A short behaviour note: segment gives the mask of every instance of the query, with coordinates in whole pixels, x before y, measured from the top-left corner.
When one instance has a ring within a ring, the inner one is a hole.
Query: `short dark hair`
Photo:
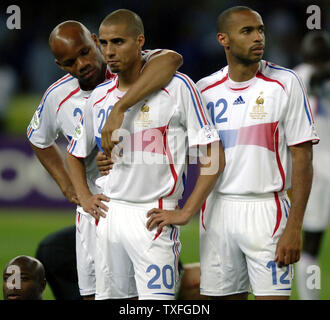
[[[232,14],[237,12],[244,11],[255,11],[250,8],[245,6],[236,6],[227,9],[220,14],[217,19],[217,32],[228,32],[228,21],[229,21]]]
[[[139,34],[144,34],[144,28],[142,20],[139,15],[127,9],[120,9],[111,13],[104,18],[100,26],[104,25],[119,24],[126,24],[131,35],[136,38]]]

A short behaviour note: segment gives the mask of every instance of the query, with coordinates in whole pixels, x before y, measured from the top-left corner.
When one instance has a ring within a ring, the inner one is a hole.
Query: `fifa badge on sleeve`
[[[81,123],[79,123],[75,128],[74,132],[73,137],[75,140],[79,140],[82,137],[83,133],[83,127]]]
[[[31,122],[31,125],[34,130],[38,129],[40,125],[40,120],[39,115],[40,117],[40,112],[39,107],[34,114]]]

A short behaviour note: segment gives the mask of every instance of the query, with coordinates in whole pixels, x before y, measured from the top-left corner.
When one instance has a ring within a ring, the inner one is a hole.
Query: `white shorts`
[[[213,192],[208,199],[204,210],[201,214],[200,233],[201,281],[201,294],[209,296],[223,296],[241,293],[250,291],[250,285],[255,296],[286,296],[291,294],[291,287],[293,276],[293,270],[292,265],[279,268],[274,261],[277,242],[285,227],[289,211],[289,199],[284,192],[280,195],[272,193],[256,198],[221,195]]]
[[[306,209],[303,224],[303,230],[311,232],[318,232],[326,230],[330,224],[330,181],[321,177],[315,177]]]
[[[105,204],[109,207],[106,218],[100,218],[96,231],[97,237],[96,292],[95,300],[114,299],[122,299],[136,297],[140,299],[155,299],[163,300],[174,299],[178,277],[178,262],[181,245],[179,238],[179,228],[175,226],[165,226],[160,235],[156,234],[156,228],[152,231],[148,231],[146,227],[147,218],[146,214],[150,209],[159,207],[158,202],[139,204],[113,200]],[[163,209],[175,209],[177,202],[163,200]]]
[[[79,206],[76,213],[76,253],[77,261],[78,283],[81,296],[95,295],[96,286],[95,275],[95,262],[94,264],[96,247],[95,245],[96,237],[96,230],[95,219],[91,215],[87,213]]]

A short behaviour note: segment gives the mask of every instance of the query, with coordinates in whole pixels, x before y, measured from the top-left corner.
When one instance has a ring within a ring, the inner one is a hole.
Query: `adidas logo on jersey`
[[[245,102],[241,96],[240,96],[234,101],[233,105],[244,104],[245,104]]]

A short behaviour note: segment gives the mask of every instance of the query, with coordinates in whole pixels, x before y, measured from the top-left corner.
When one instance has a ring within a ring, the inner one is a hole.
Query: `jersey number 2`
[[[79,114],[81,118],[83,114],[81,109],[77,107],[78,108],[75,108],[73,112],[73,116],[76,117],[78,113]]]

